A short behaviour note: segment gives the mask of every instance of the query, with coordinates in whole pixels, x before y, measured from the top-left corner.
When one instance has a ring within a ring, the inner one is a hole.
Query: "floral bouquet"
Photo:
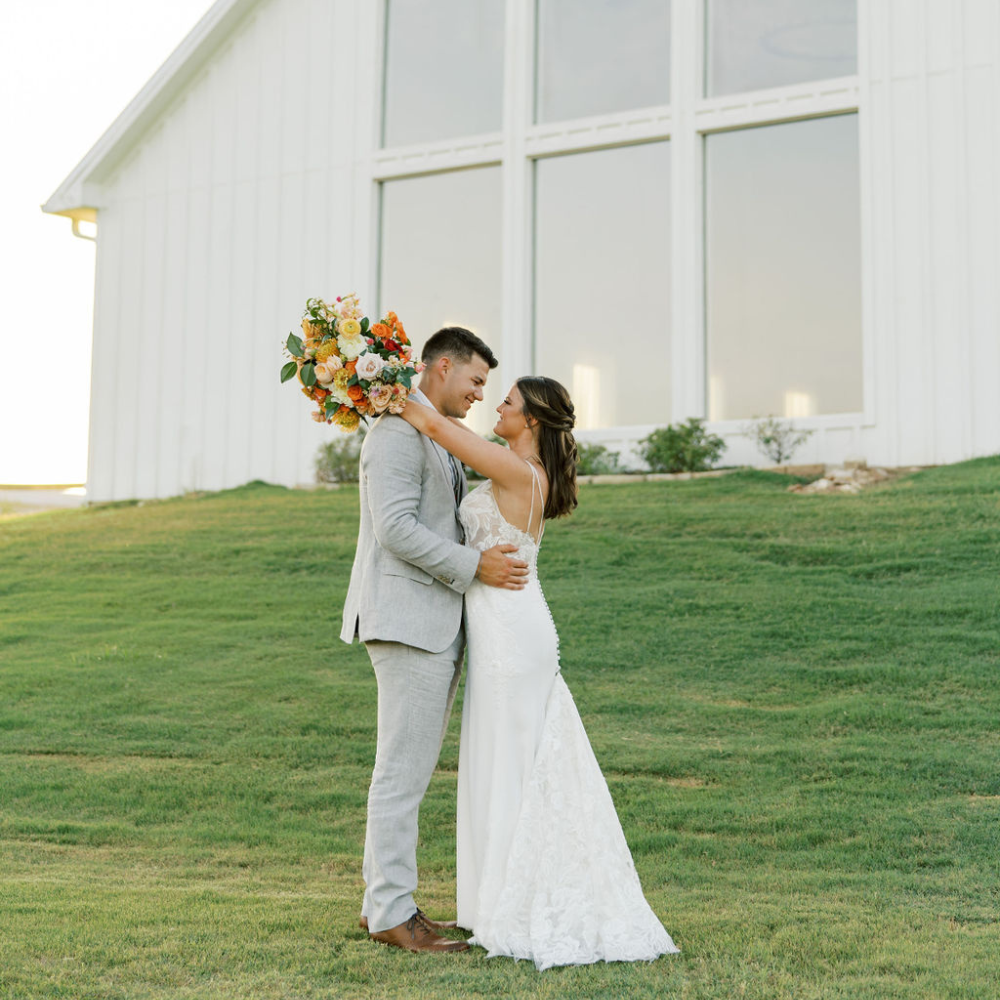
[[[386,411],[397,413],[401,411],[410,391],[413,376],[423,370],[424,365],[412,359],[412,349],[404,329],[395,313],[389,312],[380,322],[373,324],[363,315],[356,294],[349,294],[329,303],[317,298],[308,299],[302,323],[303,338],[289,334],[284,351],[292,358],[281,369],[282,384],[297,375],[305,395],[320,406],[312,415],[317,422],[334,423],[347,433],[356,431],[361,419],[376,416]]]

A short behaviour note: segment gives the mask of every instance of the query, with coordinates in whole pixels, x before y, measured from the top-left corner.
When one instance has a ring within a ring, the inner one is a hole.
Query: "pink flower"
[[[398,414],[401,413],[405,406],[409,389],[397,383],[392,386],[392,398],[388,407],[390,413]]]
[[[365,352],[357,359],[356,372],[358,378],[367,381],[371,381],[382,371],[385,366],[385,361],[377,354],[370,352]]]
[[[391,386],[381,384],[377,384],[370,389],[368,395],[369,402],[373,410],[378,414],[383,413],[389,406],[393,399],[393,390]]]

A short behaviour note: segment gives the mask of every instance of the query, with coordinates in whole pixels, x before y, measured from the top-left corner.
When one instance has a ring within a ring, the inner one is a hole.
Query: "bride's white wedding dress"
[[[474,582],[466,594],[466,629],[469,653],[461,731],[457,818],[457,924],[473,931],[471,942],[487,949],[489,953],[533,960],[539,970],[554,966],[620,960],[649,960],[678,950],[646,901],[610,795],[569,690],[560,675],[557,634],[536,574],[539,540],[503,520],[488,481],[470,493],[460,507],[467,544],[482,551],[502,542],[518,545],[518,556],[529,563],[529,583],[522,591],[502,590]]]

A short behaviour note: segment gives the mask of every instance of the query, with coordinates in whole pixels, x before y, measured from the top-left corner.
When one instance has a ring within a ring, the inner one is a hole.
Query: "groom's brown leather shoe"
[[[437,935],[418,909],[406,922],[384,931],[369,933],[372,940],[413,952],[428,953],[447,953],[467,951],[470,947],[465,941],[451,940]]]
[[[436,930],[444,929],[448,930],[457,928],[457,921],[440,921],[431,918],[418,908],[417,912],[426,924]],[[366,916],[362,915],[359,921],[359,927],[368,932],[368,920]]]

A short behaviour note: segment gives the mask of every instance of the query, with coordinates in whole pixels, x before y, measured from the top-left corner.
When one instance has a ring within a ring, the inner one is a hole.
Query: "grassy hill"
[[[1000,965],[1000,459],[924,471],[855,497],[791,496],[782,477],[749,471],[710,481],[585,487],[575,516],[548,529],[539,571],[561,635],[563,668],[607,777],[648,898],[683,952],[655,963],[552,970],[471,956],[410,956],[373,945],[357,930],[365,800],[374,750],[375,684],[364,651],[336,639],[356,533],[357,491],[295,492],[258,484],[218,494],[38,515],[0,522],[0,997],[130,998],[450,997],[931,998],[996,998]],[[422,813],[420,904],[432,914],[452,914],[457,714]]]

